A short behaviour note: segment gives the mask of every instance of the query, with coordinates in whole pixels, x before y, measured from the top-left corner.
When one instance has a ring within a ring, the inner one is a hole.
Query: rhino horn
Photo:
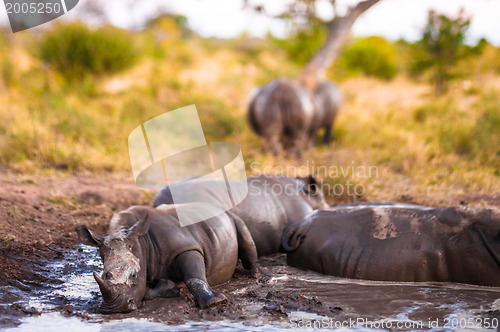
[[[93,275],[99,287],[104,301],[106,302],[110,302],[113,300],[113,296],[109,288],[101,277],[95,272],[93,272]]]

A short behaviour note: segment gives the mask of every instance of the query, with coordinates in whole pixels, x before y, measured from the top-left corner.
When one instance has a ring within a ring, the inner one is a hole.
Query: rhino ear
[[[310,175],[306,177],[297,177],[297,181],[298,180],[303,183],[304,187],[304,191],[307,193],[315,194],[319,190],[317,180],[311,175]]]
[[[100,247],[103,244],[104,238],[98,234],[94,232],[89,230],[86,226],[82,225],[80,225],[75,229],[78,235],[79,241],[82,243],[87,245]]]
[[[144,213],[146,214],[140,219],[131,227],[130,228],[128,232],[128,237],[138,237],[145,234],[149,231],[150,223],[148,216],[148,213]]]

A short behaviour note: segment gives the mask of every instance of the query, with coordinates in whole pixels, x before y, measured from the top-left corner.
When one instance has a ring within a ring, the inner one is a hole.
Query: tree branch
[[[319,81],[325,80],[327,71],[337,56],[340,49],[348,35],[352,26],[357,18],[363,13],[379,1],[380,0],[365,0],[350,8],[347,12],[345,16],[338,16],[333,19],[327,24],[328,28],[328,36],[323,46],[313,58],[308,63],[300,76],[299,81],[306,87],[311,90],[313,90]]]

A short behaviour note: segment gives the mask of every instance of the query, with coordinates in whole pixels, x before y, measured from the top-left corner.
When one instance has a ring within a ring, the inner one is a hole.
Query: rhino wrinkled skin
[[[283,176],[263,175],[255,175],[247,178],[248,190],[248,195],[242,202],[229,211],[238,216],[246,225],[256,246],[259,257],[260,256],[276,253],[280,251],[282,233],[286,226],[300,221],[304,217],[315,209],[327,207],[322,190],[317,182],[312,176],[295,178]],[[188,182],[175,185],[182,187],[183,199],[188,199],[192,201],[201,200],[205,201],[217,199],[217,190],[209,190],[218,186],[227,186],[224,182],[212,178],[210,186],[203,186],[206,190],[194,192],[192,184]],[[153,207],[163,204],[173,204],[170,187],[166,186],[157,193],[152,203]]]
[[[438,208],[405,204],[371,202],[369,203],[347,204],[313,212],[302,221],[289,226],[283,233],[282,243],[287,252],[287,263],[292,266],[339,277],[385,281],[422,282],[452,282],[494,286],[500,286],[500,211],[496,209],[487,209],[463,207]]]
[[[184,281],[201,309],[224,302],[225,296],[214,291],[210,286],[217,285],[228,281],[233,275],[238,259],[255,275],[259,270],[255,245],[244,223],[236,216],[228,212],[195,224],[181,227],[178,220],[176,209],[188,209],[202,214],[208,207],[202,203],[192,203],[175,207],[163,205],[157,208],[141,206],[135,206],[116,214],[111,220],[108,234],[104,237],[97,234],[82,225],[76,228],[81,243],[98,247],[103,263],[103,271],[101,276],[93,273],[104,298],[99,310],[103,313],[128,312],[137,309],[143,299],[177,296],[179,291],[174,283]]]

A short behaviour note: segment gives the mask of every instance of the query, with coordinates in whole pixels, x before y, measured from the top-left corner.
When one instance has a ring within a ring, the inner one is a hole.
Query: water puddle
[[[474,286],[458,284],[377,282],[342,279],[299,270],[285,265],[284,255],[279,255],[262,259],[262,264],[272,271],[273,277],[270,282],[263,284],[243,275],[238,276],[226,284],[215,288],[230,298],[226,306],[202,310],[195,308],[189,294],[181,291],[181,298],[148,301],[137,313],[106,316],[98,314],[96,309],[100,300],[99,290],[92,275],[94,271],[100,272],[102,264],[95,248],[81,245],[77,250],[66,251],[60,260],[47,264],[44,274],[49,280],[60,281],[23,291],[18,287],[8,286],[0,292],[0,307],[19,305],[24,314],[17,318],[17,326],[10,327],[5,331],[49,331],[60,330],[76,332],[81,331],[236,331],[283,331],[290,328],[300,328],[305,331],[326,328],[342,331],[359,331],[420,330],[443,331],[447,330],[468,331],[500,330],[500,288]]]

